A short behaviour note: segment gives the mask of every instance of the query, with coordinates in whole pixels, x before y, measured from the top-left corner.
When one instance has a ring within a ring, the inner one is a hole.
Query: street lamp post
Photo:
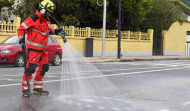
[[[103,18],[103,31],[102,44],[102,58],[104,58],[105,54],[105,38],[106,32],[105,34],[106,30],[106,2],[108,1],[104,0],[104,7],[103,11],[104,9]]]
[[[121,0],[119,0],[118,14],[119,18],[118,16],[119,19],[118,24],[118,49],[117,58],[119,59],[121,55],[121,43],[120,39],[121,35]]]

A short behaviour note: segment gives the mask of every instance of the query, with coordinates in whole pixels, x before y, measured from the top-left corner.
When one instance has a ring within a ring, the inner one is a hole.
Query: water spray
[[[65,38],[66,33],[60,25],[59,23],[54,17],[50,16],[56,23],[58,26],[62,31],[62,32],[57,34],[60,36],[61,36],[65,44],[67,42],[66,37]]]

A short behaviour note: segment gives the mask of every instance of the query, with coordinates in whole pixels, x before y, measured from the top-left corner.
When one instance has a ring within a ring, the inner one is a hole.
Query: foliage
[[[152,0],[121,0],[122,4],[122,30],[129,30],[136,31],[140,30],[139,24],[141,24],[146,18],[146,14],[150,12],[152,8]],[[110,0],[107,8],[108,12],[107,21],[110,23],[106,26],[110,29],[115,29],[116,27],[116,21],[118,18],[118,0]]]
[[[2,16],[1,14],[2,19],[7,21],[8,19],[9,16],[10,18],[10,10],[7,10],[7,7],[13,6],[11,5],[15,2],[12,1],[12,2],[8,0],[0,0],[0,4],[1,2],[0,6],[0,10],[2,13],[1,12]],[[8,12],[8,16],[7,14]],[[4,7],[6,8],[3,8]]]
[[[181,18],[182,14],[182,12],[180,8],[175,6],[173,2],[169,0],[153,0],[153,8],[151,12],[147,15],[147,19],[145,20],[141,26],[141,30],[142,29],[145,31],[150,28],[155,30],[154,31],[157,33],[159,33],[163,30],[165,30],[169,28],[173,22],[174,22],[180,18]]]
[[[98,6],[96,2],[98,1],[94,0],[87,0],[89,1],[83,0],[73,0],[75,1],[67,0],[62,1],[64,2],[59,2],[59,4],[57,0],[57,3],[56,18],[60,19],[58,20],[63,22],[60,22],[64,25],[71,25],[83,27],[88,27],[86,26],[93,27],[101,27],[102,25],[102,15],[103,8]]]
[[[2,2],[9,2],[9,0],[0,0]]]
[[[180,17],[177,21],[181,24],[185,23],[183,22],[188,22],[188,20],[181,17],[181,19]]]
[[[103,16],[103,7],[98,6],[97,1],[98,0],[52,0],[56,5],[56,13],[52,15],[63,25],[72,25],[76,26],[85,27],[102,28]],[[152,7],[152,0],[122,0],[122,29],[124,30],[128,29],[129,30],[140,30],[139,25],[144,19],[145,21],[146,14],[150,12]],[[27,17],[33,13],[38,9],[38,6],[41,0],[23,0],[23,3],[17,6],[17,8],[12,8],[14,14],[19,16],[22,18],[22,22]],[[107,0],[107,29],[115,29],[116,27],[116,21],[118,17],[118,0]],[[99,3],[102,4],[104,0],[99,0]]]
[[[3,9],[0,10],[3,11],[3,12],[1,16],[3,20],[8,21],[8,19],[10,16],[9,12],[10,14],[11,12],[11,10]],[[7,13],[8,13],[8,14],[7,15]]]
[[[124,15],[123,20],[124,18],[122,26],[123,24],[124,26],[123,28],[124,30],[126,26],[126,29],[136,31],[140,30],[139,24],[140,24],[146,19],[146,15],[151,12],[152,6],[152,0],[123,0],[122,8],[123,10],[123,17]]]
[[[21,17],[22,21],[26,19],[29,15],[33,14],[36,10],[37,9],[38,9],[39,4],[41,0],[23,0],[23,3],[21,4],[17,4],[19,5],[10,8],[11,11],[12,9],[12,13],[17,16]],[[16,0],[12,0],[10,1],[14,1]]]
[[[122,30],[140,31],[146,31],[151,28],[156,30],[157,31],[161,31],[161,30],[169,28],[170,25],[177,20],[181,21],[180,17],[181,17],[182,13],[180,8],[175,6],[172,0],[121,0],[122,2]],[[97,1],[97,0],[52,0],[56,5],[56,10],[54,14],[53,15],[61,24],[62,25],[67,25],[65,26],[71,25],[76,26],[83,27],[102,28],[103,16],[103,6],[98,6]],[[23,3],[19,5],[15,8],[12,8],[12,13],[21,17],[22,21],[26,19],[26,18],[37,10],[40,2],[42,1],[40,0],[23,0]],[[118,0],[107,0],[107,24],[106,22],[107,29],[116,29],[116,21],[118,18]],[[103,0],[99,0],[99,4],[103,4]],[[181,0],[184,1],[186,0]]]

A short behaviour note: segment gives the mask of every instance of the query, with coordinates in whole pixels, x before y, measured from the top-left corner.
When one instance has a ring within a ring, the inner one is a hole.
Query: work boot
[[[30,94],[29,90],[26,90],[22,91],[22,96],[27,97],[31,96],[30,95]]]
[[[41,88],[35,88],[37,89],[33,89],[33,94],[38,95],[48,95],[49,93],[49,92],[44,90]]]

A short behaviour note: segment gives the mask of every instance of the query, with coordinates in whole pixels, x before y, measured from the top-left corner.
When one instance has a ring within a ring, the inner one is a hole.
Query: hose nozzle
[[[59,36],[61,36],[65,44],[67,41],[65,35],[67,34],[65,32],[63,33],[58,33]]]

